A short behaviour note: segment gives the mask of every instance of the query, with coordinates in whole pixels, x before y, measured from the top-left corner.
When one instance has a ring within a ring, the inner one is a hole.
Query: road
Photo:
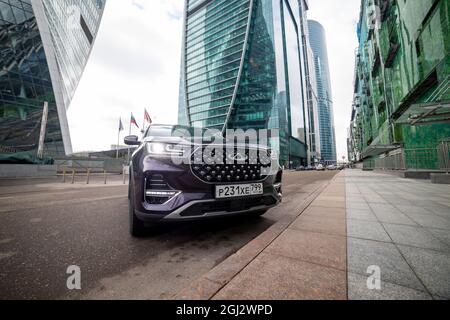
[[[0,299],[169,299],[190,283],[204,274],[268,228],[282,216],[283,212],[279,207],[272,209],[262,218],[234,218],[163,226],[146,238],[136,239],[128,235],[127,188],[118,181],[111,181],[106,187],[102,181],[93,181],[88,187],[78,180],[73,186],[56,180],[49,181],[45,180],[22,181],[4,180],[0,182]],[[294,199],[303,199],[334,176],[337,172],[291,172],[284,174],[284,206]],[[71,264],[81,267],[82,289],[73,291],[66,289],[67,269]]]

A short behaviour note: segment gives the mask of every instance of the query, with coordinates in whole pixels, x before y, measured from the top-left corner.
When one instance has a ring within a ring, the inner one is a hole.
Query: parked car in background
[[[320,164],[316,166],[316,170],[319,171],[325,171],[325,167],[321,164]]]
[[[305,167],[304,166],[300,166],[296,168],[296,171],[305,171]]]

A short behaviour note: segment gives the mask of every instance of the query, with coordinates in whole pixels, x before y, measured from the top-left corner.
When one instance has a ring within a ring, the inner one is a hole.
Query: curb
[[[331,180],[323,184],[314,191],[300,204],[295,209],[296,214],[290,214],[281,219],[268,229],[217,266],[187,287],[179,292],[174,298],[178,300],[210,300],[258,256],[290,226],[312,203],[339,175],[339,173]]]

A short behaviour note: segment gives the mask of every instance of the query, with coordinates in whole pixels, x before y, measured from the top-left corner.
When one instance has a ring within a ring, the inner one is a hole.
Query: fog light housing
[[[278,183],[274,185],[274,187],[279,196],[282,196],[282,184],[280,183]]]
[[[147,190],[146,193],[146,200],[149,204],[156,205],[162,205],[168,202],[178,195],[181,192],[177,191],[171,191]]]

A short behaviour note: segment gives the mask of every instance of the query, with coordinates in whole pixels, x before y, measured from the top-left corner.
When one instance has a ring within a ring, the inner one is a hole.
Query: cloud
[[[117,1],[109,0],[106,5],[102,23],[92,53],[77,91],[68,112],[69,122],[74,151],[105,150],[117,143],[118,120],[121,116],[128,134],[128,122],[132,111],[141,126],[143,119],[144,107],[148,110],[154,120],[163,123],[176,123],[177,118],[182,25],[182,19],[175,19],[179,12],[183,13],[183,0],[152,0],[150,6],[148,1],[126,0]],[[138,133],[136,128],[132,133]]]
[[[136,7],[140,10],[144,10],[145,9],[144,5],[143,5],[140,3],[136,1],[132,1],[132,5]]]

